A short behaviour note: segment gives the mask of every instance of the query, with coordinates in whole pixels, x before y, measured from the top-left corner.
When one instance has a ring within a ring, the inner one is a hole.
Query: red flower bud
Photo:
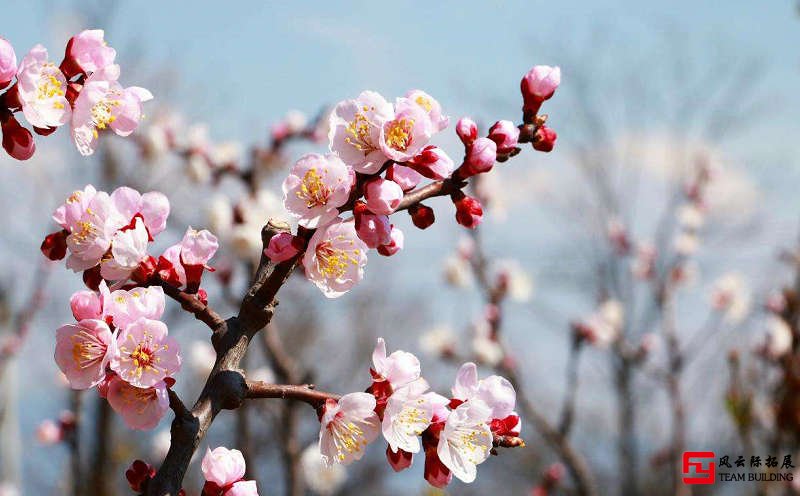
[[[496,149],[497,153],[506,154],[512,152],[516,146],[519,138],[520,131],[511,121],[505,120],[498,121],[490,128],[488,138],[496,143],[497,147]]]
[[[531,122],[537,113],[542,103],[547,99],[551,98],[560,83],[560,68],[541,65],[533,68],[522,78],[520,87],[523,98],[523,107],[524,117],[526,122]]]
[[[100,282],[103,280],[101,274],[100,265],[95,266],[95,267],[85,270],[82,277],[85,284],[88,288],[94,291],[98,291]]]
[[[26,160],[33,156],[35,149],[35,143],[31,132],[27,129],[21,126],[13,116],[10,116],[5,118],[0,126],[2,130],[2,146],[10,156],[18,160]]]
[[[462,194],[461,198],[454,199],[454,204],[456,207],[456,214],[455,216],[458,223],[467,228],[474,229],[482,222],[483,211],[480,202],[475,198]]]
[[[155,274],[157,270],[157,260],[152,256],[148,255],[136,268],[131,275],[131,277],[135,282],[143,284],[149,281]]]
[[[432,225],[435,221],[435,217],[433,209],[427,206],[421,204],[417,204],[410,207],[408,211],[411,216],[413,224],[420,229],[425,229]]]
[[[478,133],[478,128],[476,123],[469,117],[463,117],[456,123],[456,132],[463,143],[467,146],[471,145],[477,137]]]
[[[125,476],[132,490],[138,493],[144,492],[144,486],[145,482],[154,477],[156,472],[155,469],[145,462],[137,459],[131,465],[125,472]]]
[[[490,171],[495,163],[497,154],[497,144],[489,138],[482,137],[474,141],[468,148],[464,163],[458,170],[461,178],[465,178]]]
[[[42,243],[40,248],[43,254],[49,259],[54,261],[63,259],[66,255],[67,245],[66,240],[68,233],[66,230],[55,232],[46,236]]]
[[[437,454],[436,447],[432,447],[425,450],[426,457],[424,471],[424,477],[429,484],[440,489],[446,487],[450,482],[453,476],[452,472],[442,463]]]
[[[557,133],[553,130],[543,125],[538,128],[534,136],[534,140],[532,145],[534,149],[544,152],[549,152],[553,150],[557,137]]]
[[[387,445],[386,454],[387,459],[390,465],[395,472],[399,472],[411,466],[413,459],[413,453],[407,452],[399,448],[396,453],[392,451],[390,446]]]

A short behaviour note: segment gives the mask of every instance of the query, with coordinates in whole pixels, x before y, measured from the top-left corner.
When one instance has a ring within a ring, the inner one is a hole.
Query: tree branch
[[[272,316],[277,292],[297,265],[301,254],[293,259],[276,265],[263,256],[252,284],[242,302],[239,314],[219,324],[212,336],[212,342],[217,354],[217,359],[201,393],[191,410],[186,410],[175,394],[170,394],[170,404],[177,413],[171,428],[171,444],[165,459],[155,476],[147,486],[145,494],[149,496],[176,496],[181,488],[182,481],[192,456],[207,432],[217,414],[224,409],[234,409],[241,405],[248,390],[243,374],[239,366],[253,335],[268,324]],[[265,247],[273,235],[290,230],[288,226],[271,222],[262,229],[262,240]]]

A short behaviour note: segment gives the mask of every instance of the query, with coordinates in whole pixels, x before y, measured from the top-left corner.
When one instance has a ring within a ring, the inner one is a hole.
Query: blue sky
[[[171,67],[181,76],[169,101],[202,119],[212,115],[215,131],[227,138],[252,135],[290,106],[313,112],[321,103],[336,101],[370,87],[390,95],[402,93],[412,85],[419,86],[440,97],[446,108],[459,109],[467,103],[458,89],[467,88],[475,95],[515,88],[519,75],[535,63],[559,63],[552,54],[557,50],[574,48],[587,42],[587,33],[597,29],[610,29],[621,42],[615,60],[620,67],[637,56],[655,32],[674,29],[676,38],[690,37],[692,53],[698,60],[755,55],[766,62],[770,86],[780,93],[793,94],[800,74],[800,19],[791,0],[713,2],[681,0],[666,2],[568,0],[564,1],[466,2],[229,2],[202,0],[191,2],[119,2],[113,20],[105,26],[108,39],[119,49],[125,81],[136,82],[136,75],[124,72],[125,61],[141,55],[144,67]],[[38,40],[50,38],[55,27],[75,21],[65,14],[71,11],[64,2],[14,2],[4,6],[4,33],[22,52]],[[135,53],[120,46],[128,41],[142,45]],[[62,39],[47,43],[56,50]],[[791,102],[797,109],[797,96]]]

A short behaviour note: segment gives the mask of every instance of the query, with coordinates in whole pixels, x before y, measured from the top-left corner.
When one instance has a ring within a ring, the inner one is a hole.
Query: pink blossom
[[[104,41],[104,30],[96,29],[98,30],[85,30],[70,39],[67,46],[64,63],[62,62],[61,69],[71,77],[80,73],[89,74],[105,68],[113,63],[117,52]]]
[[[309,228],[321,227],[335,219],[339,213],[337,209],[347,202],[354,182],[354,173],[341,159],[332,154],[323,155],[315,154],[307,154],[300,158],[293,166],[288,177],[284,181],[282,187],[284,195],[284,206],[289,213],[297,218],[300,225]]]
[[[0,37],[0,89],[4,88],[13,79],[17,72],[17,60],[13,45],[4,38]]]
[[[77,321],[88,319],[102,319],[103,315],[103,301],[101,296],[97,293],[93,291],[84,290],[75,292],[70,299],[70,305],[73,315]]]
[[[112,239],[111,246],[112,258],[104,259],[101,264],[101,274],[103,278],[110,281],[125,280],[129,278],[131,274],[147,256],[147,251],[149,235],[143,221],[137,217],[134,228],[117,231]]]
[[[239,481],[235,483],[225,492],[225,496],[258,496],[257,487],[256,481],[249,480],[251,481]]]
[[[422,151],[407,162],[407,165],[415,170],[420,174],[430,179],[441,180],[450,177],[454,170],[455,166],[453,161],[442,149],[432,145],[428,145]]]
[[[345,222],[339,219],[316,231],[310,240],[303,259],[306,277],[320,288],[325,295],[330,298],[336,298],[347,292],[363,278],[364,267],[367,262],[367,245],[359,239],[355,231],[354,222]]]
[[[112,318],[113,325],[119,329],[123,329],[142,318],[157,320],[162,317],[165,307],[165,296],[162,288],[158,286],[139,287],[128,290],[116,290],[105,298],[104,309],[104,315]],[[101,289],[104,284],[101,282]]]
[[[513,151],[517,144],[519,136],[519,129],[510,121],[506,120],[502,120],[496,122],[489,130],[488,138],[495,142],[497,146],[496,149],[497,153],[507,154]]]
[[[274,263],[280,263],[294,257],[299,251],[298,245],[301,241],[290,233],[283,232],[275,235],[271,238],[267,247],[264,251],[264,255],[268,257]]]
[[[437,100],[422,90],[411,90],[405,95],[407,99],[411,100],[421,107],[427,113],[433,128],[432,133],[440,132],[448,126],[450,120],[448,116],[443,115],[441,106]]]
[[[96,266],[111,246],[111,241],[115,232],[123,225],[123,221],[112,204],[109,196],[104,191],[92,195],[85,208],[68,208],[69,212],[65,212],[66,228],[70,233],[66,240],[70,255],[67,259],[67,267],[76,272],[82,271]],[[67,201],[67,205],[74,201],[83,205],[82,195],[73,195]],[[61,213],[57,210],[54,218]],[[91,190],[87,186],[87,192]]]
[[[404,233],[398,228],[392,226],[390,235],[391,241],[378,247],[377,250],[380,255],[387,256],[392,256],[404,248]]]
[[[404,162],[415,156],[428,142],[433,132],[431,121],[424,109],[411,100],[404,98],[399,98],[395,104],[395,116],[382,124],[380,131],[380,147],[386,157],[398,162]]]
[[[71,231],[84,214],[90,203],[97,193],[96,189],[89,183],[83,190],[77,190],[72,193],[63,204],[56,209],[52,215],[52,219],[63,228]]]
[[[364,187],[366,203],[368,209],[375,214],[380,215],[390,215],[398,206],[403,197],[403,190],[398,184],[392,181],[379,178],[368,181]]]
[[[127,136],[136,130],[142,117],[142,103],[152,99],[153,95],[146,89],[139,87],[123,88],[118,81],[120,70],[118,65],[112,64],[93,73],[86,81],[74,104],[72,119],[72,137],[81,155],[91,155],[95,150],[100,131],[110,128],[119,136]]]
[[[166,227],[166,222],[170,212],[170,206],[169,201],[163,193],[157,192],[150,192],[143,194],[129,187],[119,187],[110,194],[114,206],[126,223],[131,222],[131,227],[135,227],[132,222],[137,215],[142,219],[151,239],[163,231]]]
[[[169,398],[166,384],[162,381],[155,383],[152,387],[144,388],[136,387],[118,377],[114,377],[108,386],[107,399],[113,409],[122,416],[123,420],[128,427],[138,430],[149,430],[154,428],[169,409]]]
[[[481,137],[475,140],[468,148],[464,163],[459,170],[462,177],[470,177],[474,175],[488,172],[492,169],[496,159],[497,151],[497,144],[490,139]]]
[[[67,83],[64,75],[48,58],[47,50],[41,45],[35,45],[23,59],[17,74],[19,98],[22,104],[23,113],[30,124],[39,128],[46,128],[62,126],[69,120],[71,107],[66,97]]]
[[[56,335],[55,361],[68,380],[72,389],[87,389],[98,384],[104,379],[106,367],[114,363],[117,356],[117,347],[110,329],[103,320],[86,319],[74,324],[64,325],[57,330]]]
[[[245,476],[246,466],[242,453],[238,450],[230,450],[221,446],[213,450],[207,449],[206,453],[201,463],[201,469],[205,480],[215,483],[218,487],[224,487],[240,480]]]
[[[336,105],[330,117],[330,129],[329,134],[330,150],[338,155],[343,161],[357,172],[371,174],[378,172],[386,160],[384,153],[381,149],[381,135],[384,123],[394,118],[394,112],[391,104],[386,101],[380,94],[370,91],[365,91],[360,94],[357,99],[343,101]]]
[[[510,382],[501,376],[493,375],[479,381],[477,377],[477,369],[475,363],[467,362],[459,369],[455,383],[452,389],[453,398],[462,402],[474,400],[479,400],[486,404],[489,409],[489,420],[506,418],[513,413],[516,402],[516,393]]]
[[[490,417],[490,409],[483,401],[477,400],[460,405],[450,413],[440,434],[436,452],[441,462],[458,478],[464,482],[469,483],[475,480],[477,472],[477,465],[483,462],[489,457],[493,443],[493,436],[487,423]]]
[[[140,318],[121,329],[117,338],[117,346],[119,350],[119,359],[110,366],[122,379],[137,387],[143,388],[152,387],[165,378],[177,373],[181,367],[180,349],[177,341],[167,335],[167,327],[163,322],[144,318]]]
[[[393,164],[387,169],[386,178],[397,183],[402,189],[405,192],[412,190],[422,181],[423,176],[410,167],[397,164]]]
[[[524,109],[536,112],[541,104],[541,102],[550,98],[560,84],[560,68],[543,65],[539,65],[532,68],[523,78],[521,82],[521,90],[524,102]]]
[[[469,117],[463,117],[456,123],[456,131],[463,144],[467,146],[471,145],[477,138],[478,132],[477,123]]]
[[[197,231],[189,226],[181,242],[181,261],[186,265],[205,266],[208,262],[215,254],[219,246],[217,238],[207,230],[203,230]]]
[[[400,350],[394,351],[388,357],[386,353],[386,345],[383,338],[378,338],[377,342],[372,355],[373,366],[372,371],[373,378],[377,381],[388,381],[394,391],[419,379],[420,379],[421,368],[420,363],[417,357],[411,353]]]
[[[50,419],[46,419],[40,423],[36,430],[36,434],[38,442],[45,445],[52,445],[60,442],[63,438],[63,431],[60,426]]]
[[[356,231],[359,238],[370,248],[376,248],[381,245],[391,242],[391,231],[392,227],[387,215],[376,215],[371,213],[363,202],[357,202],[354,211],[354,218]]]
[[[374,440],[380,433],[380,420],[375,412],[376,400],[374,396],[367,393],[357,392],[344,395],[337,401],[328,399],[323,407],[320,427],[319,448],[325,465],[330,466],[335,463],[346,465],[362,458],[366,446]]]
[[[392,452],[400,450],[410,453],[419,453],[421,446],[419,436],[425,431],[430,424],[433,417],[433,405],[427,401],[424,395],[429,386],[425,379],[418,379],[395,391],[389,398],[383,413],[382,432]]]

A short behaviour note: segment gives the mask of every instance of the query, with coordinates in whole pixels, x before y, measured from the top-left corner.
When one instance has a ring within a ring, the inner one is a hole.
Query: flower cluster
[[[455,476],[466,483],[474,481],[478,465],[486,460],[492,451],[496,436],[519,436],[521,426],[519,417],[514,410],[517,395],[509,381],[497,375],[478,380],[475,363],[465,363],[459,371],[449,398],[430,391],[428,383],[421,377],[420,362],[412,353],[397,351],[387,355],[384,339],[379,339],[372,357],[373,366],[370,371],[373,382],[365,393],[349,393],[337,400],[328,399],[319,411],[321,424],[319,446],[325,464],[348,464],[363,457],[366,446],[382,434],[388,445],[386,452],[388,462],[396,472],[408,468],[412,463],[414,453],[425,452],[425,479],[435,487],[445,487]]]
[[[483,219],[483,209],[479,200],[462,192],[466,179],[490,171],[496,162],[503,162],[520,152],[519,143],[530,142],[536,150],[550,151],[555,141],[555,134],[544,126],[545,118],[536,115],[542,102],[551,97],[560,82],[560,69],[538,66],[523,78],[524,123],[518,127],[508,120],[497,121],[490,129],[487,137],[479,137],[476,123],[467,117],[459,120],[455,130],[464,144],[465,157],[460,167],[440,148],[430,143],[432,136],[448,127],[449,121],[438,101],[421,90],[412,90],[392,104],[375,91],[364,91],[357,98],[337,103],[330,116],[329,154],[306,154],[296,162],[283,183],[284,207],[297,221],[301,229],[297,237],[286,235],[274,239],[264,253],[274,262],[280,263],[294,258],[306,248],[302,261],[307,277],[330,298],[341,296],[362,279],[369,249],[376,249],[382,256],[392,256],[404,247],[404,234],[390,222],[390,215],[407,207],[415,226],[423,230],[433,224],[435,217],[433,209],[417,201],[403,205],[403,200],[427,178],[450,186],[448,192],[456,210],[455,221],[468,228],[476,228]],[[315,230],[308,241],[299,235],[308,230]],[[354,217],[346,219],[340,215],[351,210]]]
[[[109,195],[89,185],[82,190],[74,192],[64,204],[56,209],[53,218],[63,229],[47,236],[42,245],[42,252],[51,260],[61,260],[69,253],[66,266],[76,272],[82,271],[88,290],[78,291],[71,297],[70,304],[76,322],[62,326],[56,333],[55,360],[73,389],[96,388],[132,429],[149,429],[154,428],[168,408],[168,389],[174,382],[173,376],[180,370],[181,360],[178,344],[169,336],[167,327],[161,320],[165,307],[165,286],[196,295],[202,302],[206,294],[200,287],[201,278],[218,246],[216,238],[208,231],[189,228],[180,242],[170,247],[157,259],[147,253],[149,242],[165,229],[170,204],[161,193],[153,192],[142,195],[130,188],[119,188]]]
[[[219,246],[215,236],[206,230],[197,231],[189,227],[180,242],[166,249],[158,259],[148,254],[149,243],[165,229],[170,206],[166,197],[158,192],[140,193],[128,187],[119,187],[110,194],[97,190],[90,184],[82,190],[75,191],[53,214],[53,219],[63,229],[47,235],[41,246],[42,251],[50,260],[61,260],[69,253],[65,264],[75,272],[83,272],[83,278],[89,288],[97,290],[102,280],[120,287],[130,280],[145,285],[163,282],[191,293],[198,293],[202,275],[205,270],[214,270],[206,265]]]
[[[179,371],[181,364],[180,350],[176,341],[168,335],[168,328],[160,319],[164,311],[165,299],[162,287],[122,289],[110,292],[104,281],[100,283],[100,292],[83,291],[75,292],[70,302],[76,323],[63,325],[56,333],[55,360],[72,388],[80,390],[97,387],[99,392],[122,417],[129,427],[143,430],[155,427],[168,408],[167,388],[174,382],[173,375]]]
[[[0,38],[0,90],[6,89],[0,96],[0,125],[3,147],[9,155],[18,160],[27,160],[35,153],[34,135],[19,123],[13,114],[21,112],[36,134],[47,136],[69,122],[73,141],[81,155],[90,155],[94,152],[101,131],[109,129],[120,136],[128,136],[136,130],[143,117],[142,103],[154,98],[148,90],[134,86],[125,88],[119,83],[120,67],[114,63],[116,51],[105,43],[103,30],[85,30],[71,38],[66,47],[64,59],[58,67],[51,61],[46,48],[37,44],[22,59],[18,67],[15,50],[7,40]]]

